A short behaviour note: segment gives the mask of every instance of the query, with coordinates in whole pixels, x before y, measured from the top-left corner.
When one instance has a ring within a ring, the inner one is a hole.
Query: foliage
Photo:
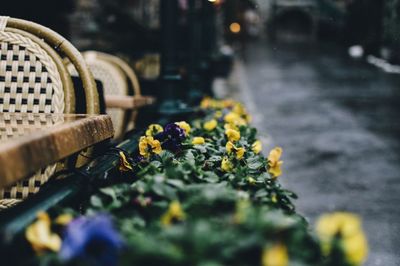
[[[191,123],[179,122],[162,127],[153,125],[140,140],[138,153],[131,156],[121,153],[121,164],[118,168],[127,181],[102,188],[90,198],[84,209],[84,215],[73,213],[77,217],[58,233],[63,240],[60,250],[48,249],[46,254],[39,257],[38,261],[45,265],[51,264],[88,265],[173,265],[229,265],[233,266],[256,265],[270,266],[299,265],[352,265],[347,261],[362,263],[364,257],[357,256],[357,260],[348,260],[346,256],[361,252],[359,243],[340,245],[342,226],[346,224],[347,219],[341,219],[335,232],[323,241],[324,247],[329,246],[329,253],[320,248],[320,240],[311,233],[305,220],[296,213],[292,200],[297,197],[294,193],[283,188],[279,183],[282,148],[272,149],[267,159],[261,154],[261,144],[256,138],[256,130],[248,125],[250,118],[242,105],[233,101],[220,101],[205,99],[201,105],[205,113],[204,117]],[[93,226],[99,219],[104,225],[104,233]],[[328,221],[318,229],[324,233],[332,226]],[[73,250],[76,256],[61,256],[66,249]],[[108,222],[109,216],[114,222],[115,228]],[[74,224],[86,224],[77,229]],[[359,226],[356,234],[363,234]],[[35,221],[28,229],[37,226]],[[124,240],[124,244],[120,243],[120,235]],[[83,240],[79,242],[78,231]],[[119,256],[114,255],[118,247]],[[68,210],[61,210],[64,216]],[[101,259],[107,257],[107,263]],[[54,234],[47,229],[47,234]],[[42,240],[41,247],[46,247]]]

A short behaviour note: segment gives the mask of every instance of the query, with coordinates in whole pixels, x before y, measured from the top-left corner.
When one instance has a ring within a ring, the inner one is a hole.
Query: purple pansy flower
[[[141,163],[145,158],[141,155],[136,155],[138,156],[135,156],[133,161],[134,161],[135,164]]]
[[[185,131],[180,127],[176,124],[174,123],[170,123],[165,126],[164,133],[165,133],[171,138],[182,141],[184,140],[186,135],[185,136]]]
[[[100,215],[89,217],[79,217],[68,224],[64,236],[62,246],[60,252],[60,256],[63,260],[82,259],[89,263],[89,265],[106,265],[108,266],[117,265],[118,253],[123,246],[123,241],[120,235],[114,228],[110,217],[106,215],[100,214]]]
[[[182,141],[186,138],[185,132],[183,129],[174,123],[170,123],[165,126],[164,131],[156,135],[155,138],[161,141],[162,143],[162,148],[170,151],[175,152],[179,151],[181,149],[181,145]]]

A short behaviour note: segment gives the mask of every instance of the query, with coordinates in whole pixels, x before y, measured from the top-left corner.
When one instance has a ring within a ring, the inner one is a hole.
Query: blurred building
[[[383,43],[381,53],[382,56],[394,62],[399,63],[400,61],[400,0],[387,0],[384,4],[384,8],[383,13],[384,11],[383,26],[383,34],[382,39]]]
[[[158,47],[158,37],[157,33],[160,27],[159,16],[159,12],[160,0],[76,0],[76,6],[75,11],[70,17],[72,40],[77,47],[84,50],[89,49],[94,49],[112,52],[113,53],[118,52],[131,55],[137,51],[156,50]]]
[[[64,0],[60,1],[48,0],[37,0],[33,1],[29,0],[14,0],[10,1],[2,1],[0,11],[0,15],[9,16],[36,22],[51,28],[66,37],[70,37],[69,16],[74,10],[75,0]]]

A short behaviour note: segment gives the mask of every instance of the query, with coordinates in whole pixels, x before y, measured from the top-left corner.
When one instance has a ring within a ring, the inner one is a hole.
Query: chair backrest
[[[84,53],[84,55],[92,53],[95,53],[97,58],[99,58],[109,62],[120,68],[125,74],[127,77],[133,91],[133,95],[138,96],[142,95],[141,94],[141,90],[139,82],[137,76],[134,71],[131,67],[130,65],[120,58],[116,56],[101,52],[88,51]]]
[[[130,66],[123,60],[116,56],[96,51],[87,51],[82,53],[93,74],[96,79],[100,80],[103,84],[105,95],[131,95],[140,96],[141,94],[140,86],[136,75]],[[132,122],[136,116],[137,111],[132,111],[115,108],[107,108],[107,112],[112,118],[115,131],[115,138],[122,138],[125,132],[133,128]]]
[[[23,33],[32,36],[32,35],[41,40],[40,45],[46,44],[52,48],[53,52],[46,51],[49,53],[57,54],[61,59],[68,58],[68,60],[76,69],[82,82],[85,95],[86,113],[91,114],[95,114],[99,113],[99,97],[95,82],[91,73],[79,51],[68,41],[59,34],[44,26],[31,22],[19,19],[2,17],[3,30],[4,34],[13,31],[18,31],[18,33]],[[33,37],[31,42],[34,42]],[[68,71],[64,70],[67,74]]]
[[[119,68],[112,64],[107,61],[97,58],[96,53],[82,53],[83,56],[95,79],[101,82],[103,87],[103,91],[105,95],[109,94],[116,95],[129,95],[129,88],[126,77],[123,71]],[[115,132],[114,138],[118,139],[122,138],[126,130],[127,112],[124,110],[116,108],[107,108],[106,110],[107,114],[111,116]],[[71,75],[77,75],[76,71],[71,64],[67,66]]]
[[[73,111],[73,105],[70,100],[66,102],[64,89],[72,92],[69,96],[73,97],[73,92],[70,83],[63,84],[61,77],[64,73],[59,67],[56,62],[61,59],[53,54],[49,53],[51,49],[46,43],[39,43],[28,33],[21,31],[8,30],[3,26],[0,30],[0,45],[1,43],[0,56],[0,112],[22,112],[45,113],[61,113]],[[6,24],[3,21],[2,25]]]
[[[85,109],[87,113],[95,114],[99,112],[99,98],[93,78],[82,56],[71,44],[58,34],[47,28],[37,24],[23,20],[6,17],[0,17],[0,112],[49,113],[75,113],[75,89],[66,67],[63,63],[63,57],[67,57],[73,64],[82,80],[86,98]],[[42,184],[48,181],[49,177],[56,171],[57,163],[40,171],[33,176],[16,184],[8,189],[0,190],[0,208],[7,207],[37,192]],[[1,132],[0,139],[11,138],[10,132]],[[30,121],[31,124],[37,126],[37,121]],[[7,125],[11,125],[9,120]]]
[[[139,81],[137,76],[135,72],[131,66],[119,57],[105,53],[101,52],[97,52],[99,58],[102,58],[107,61],[117,66],[122,70],[123,70],[127,77],[131,85],[130,89],[134,91],[130,91],[131,95],[137,96],[141,96],[141,89]],[[135,126],[136,117],[137,117],[139,111],[138,110],[134,110],[130,112],[127,113],[130,118],[129,122],[127,126],[127,130],[132,130]]]

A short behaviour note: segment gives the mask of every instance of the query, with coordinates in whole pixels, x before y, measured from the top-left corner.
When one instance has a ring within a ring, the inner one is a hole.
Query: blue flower
[[[184,130],[180,127],[174,123],[170,123],[165,126],[164,131],[156,135],[155,138],[161,141],[162,143],[162,148],[174,152],[176,152],[180,150],[182,141],[185,139],[186,135]]]
[[[90,265],[101,265],[108,266],[117,265],[118,255],[119,250],[123,247],[123,241],[121,237],[114,228],[109,216],[103,215],[98,215],[91,217],[80,217],[69,223],[66,229],[62,245],[60,252],[60,256],[63,260],[82,259]]]

